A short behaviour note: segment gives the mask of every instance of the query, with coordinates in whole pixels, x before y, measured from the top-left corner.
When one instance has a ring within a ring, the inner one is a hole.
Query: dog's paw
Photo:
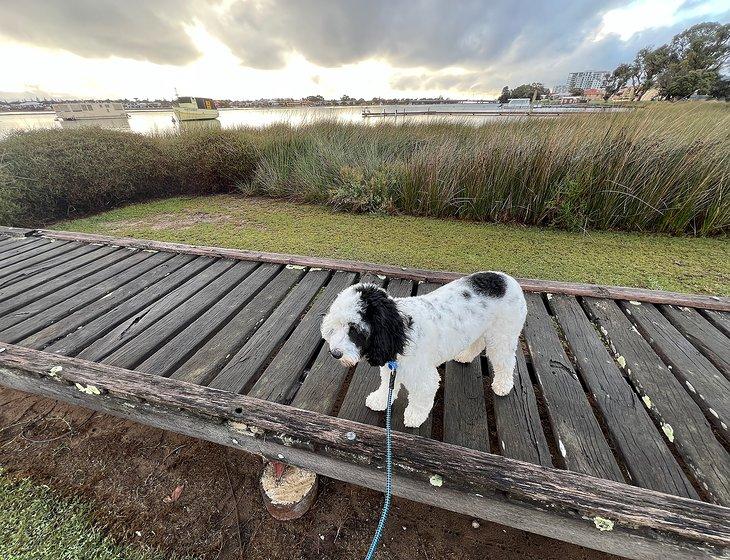
[[[429,416],[430,410],[415,409],[413,406],[407,406],[404,412],[404,426],[411,428],[416,428],[423,424]]]
[[[366,406],[370,409],[374,411],[384,411],[387,407],[387,393],[384,397],[376,391],[369,395],[366,399]]]
[[[459,363],[463,364],[467,364],[472,363],[473,359],[472,357],[462,353],[454,357],[453,360]]]
[[[496,378],[493,380],[492,387],[494,393],[499,396],[505,396],[509,394],[513,387],[514,383],[512,377],[505,379],[498,379]]]

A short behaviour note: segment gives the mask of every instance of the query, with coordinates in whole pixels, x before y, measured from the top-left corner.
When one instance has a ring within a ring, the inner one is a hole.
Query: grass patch
[[[12,480],[0,467],[0,558],[8,560],[162,560],[169,557],[140,547],[119,545],[104,535],[101,530],[92,523],[90,509],[79,501],[63,499],[46,487],[33,484],[28,480]]]
[[[678,291],[730,295],[730,263],[727,238],[694,238],[603,232],[585,234],[536,228],[417,217],[341,213],[322,206],[229,195],[191,198],[181,197],[130,206],[87,218],[58,224],[55,228],[117,236],[130,236],[176,242],[369,261],[397,265],[469,272],[486,269],[498,269],[522,277],[623,285]]]
[[[0,141],[0,224],[31,226],[104,210],[130,202],[172,195],[222,193],[239,187],[244,193],[326,204],[353,212],[449,217],[488,222],[515,223],[570,230],[618,230],[718,236],[730,231],[730,198],[727,193],[730,164],[730,106],[723,103],[658,103],[625,112],[572,114],[556,117],[507,118],[476,126],[439,121],[417,124],[380,122],[370,125],[320,121],[293,127],[282,123],[261,129],[201,130],[148,136],[98,129],[37,131],[14,134]]]

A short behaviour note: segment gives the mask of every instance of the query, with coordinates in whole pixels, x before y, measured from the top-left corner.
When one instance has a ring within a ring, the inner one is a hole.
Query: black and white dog
[[[321,325],[322,335],[329,345],[331,355],[349,368],[365,357],[371,365],[380,367],[381,385],[366,398],[366,405],[373,410],[381,411],[386,408],[390,372],[386,363],[397,359],[398,365],[393,395],[397,395],[401,384],[408,390],[408,405],[404,413],[404,424],[409,427],[419,427],[427,418],[432,408],[439,383],[438,366],[452,359],[462,363],[469,363],[485,350],[494,370],[492,389],[496,395],[505,396],[512,390],[518,338],[523,327],[527,311],[523,291],[515,279],[501,272],[479,272],[451,282],[426,295],[393,299],[385,290],[372,284],[357,284],[344,289],[333,302]]]

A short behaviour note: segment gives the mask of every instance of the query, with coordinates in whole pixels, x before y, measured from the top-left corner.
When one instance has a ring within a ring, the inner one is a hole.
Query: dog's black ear
[[[398,354],[402,353],[407,342],[406,323],[398,309],[395,300],[387,295],[385,291],[373,285],[365,285],[358,289],[363,300],[362,319],[370,326],[370,334],[366,347],[362,350],[371,366],[384,366],[388,361],[396,360]]]

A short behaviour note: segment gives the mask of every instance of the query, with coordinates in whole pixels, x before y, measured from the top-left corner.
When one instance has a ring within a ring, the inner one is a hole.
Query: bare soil
[[[106,527],[109,534],[123,542],[139,542],[181,555],[195,555],[204,559],[288,560],[363,559],[379,516],[382,494],[328,479],[320,479],[320,494],[313,508],[300,520],[278,523],[265,512],[257,484],[263,466],[259,458],[218,445],[148,427],[50,400],[0,388],[0,463],[13,476],[29,477],[67,496],[77,496],[93,505],[94,521]],[[498,558],[502,560],[610,560],[616,557],[484,521],[475,529],[470,518],[396,497],[378,558],[417,560]]]

